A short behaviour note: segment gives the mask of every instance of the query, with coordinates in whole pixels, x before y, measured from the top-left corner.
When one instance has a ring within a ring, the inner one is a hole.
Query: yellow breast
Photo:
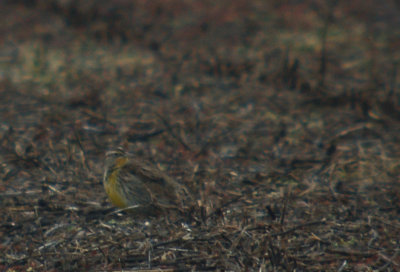
[[[127,207],[126,201],[124,197],[119,193],[115,186],[106,186],[106,188],[105,188],[109,198],[113,205],[114,205],[120,208],[124,208]]]
[[[123,195],[122,190],[118,181],[118,176],[121,169],[128,161],[128,158],[127,158],[121,157],[123,158],[118,158],[116,161],[115,166],[112,171],[109,175],[104,184],[105,190],[112,204],[120,208],[124,208],[128,206],[128,204],[125,196]]]

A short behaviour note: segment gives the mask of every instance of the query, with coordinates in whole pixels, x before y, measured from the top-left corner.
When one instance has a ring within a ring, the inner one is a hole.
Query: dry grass
[[[0,249],[0,271],[188,271],[226,270],[239,271],[396,271],[400,269],[400,103],[398,76],[399,50],[399,6],[359,1],[329,6],[319,1],[291,1],[266,3],[262,1],[133,1],[38,1],[6,1],[1,4],[0,13],[4,23],[0,27],[2,46],[0,50]],[[197,200],[191,209],[176,217],[138,218],[110,206],[102,186],[104,151],[124,143],[139,157],[153,162],[193,190]]]

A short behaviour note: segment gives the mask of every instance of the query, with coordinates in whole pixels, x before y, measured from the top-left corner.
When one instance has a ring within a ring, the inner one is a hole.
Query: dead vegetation
[[[0,95],[0,271],[188,271],[232,270],[242,271],[398,271],[400,267],[400,97],[398,80],[400,28],[399,6],[395,2],[361,1],[335,1],[331,6],[322,1],[164,1],[46,1],[5,1],[1,4]],[[173,218],[137,218],[111,207],[101,184],[105,151],[123,143],[140,158],[149,160],[190,188],[196,196],[196,202],[185,213]]]

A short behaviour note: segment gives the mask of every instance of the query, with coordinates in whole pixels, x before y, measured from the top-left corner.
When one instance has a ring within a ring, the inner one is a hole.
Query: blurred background
[[[329,270],[381,269],[399,270],[400,204],[400,93],[399,89],[400,31],[400,1],[338,1],[301,0],[271,1],[234,1],[156,0],[152,1],[104,0],[5,0],[0,3],[0,237],[0,250],[6,253],[0,260],[0,270],[16,271],[29,269],[52,271],[84,269],[93,270],[154,268],[163,269],[288,271],[293,269],[314,271]],[[148,228],[133,218],[105,212],[110,206],[102,185],[104,152],[122,145],[142,159],[148,160],[190,188],[196,196],[196,208],[191,218],[181,218],[187,225],[155,219]]]

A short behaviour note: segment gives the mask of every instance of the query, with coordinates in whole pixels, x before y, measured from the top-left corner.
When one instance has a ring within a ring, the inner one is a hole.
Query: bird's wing
[[[152,195],[147,187],[141,180],[138,175],[137,175],[128,167],[123,167],[120,171],[119,176],[120,174],[120,183],[122,188],[125,192],[126,195],[128,195],[129,205],[141,205],[148,204],[152,202]]]
[[[130,179],[136,181],[133,183],[138,183],[141,185],[135,185],[137,188],[141,189],[145,188],[145,191],[151,196],[152,202],[157,203],[164,205],[177,205],[179,197],[177,194],[179,184],[178,184],[171,178],[165,174],[156,167],[145,164],[138,161],[132,160],[126,165],[127,169],[123,172],[127,172],[131,175]]]

